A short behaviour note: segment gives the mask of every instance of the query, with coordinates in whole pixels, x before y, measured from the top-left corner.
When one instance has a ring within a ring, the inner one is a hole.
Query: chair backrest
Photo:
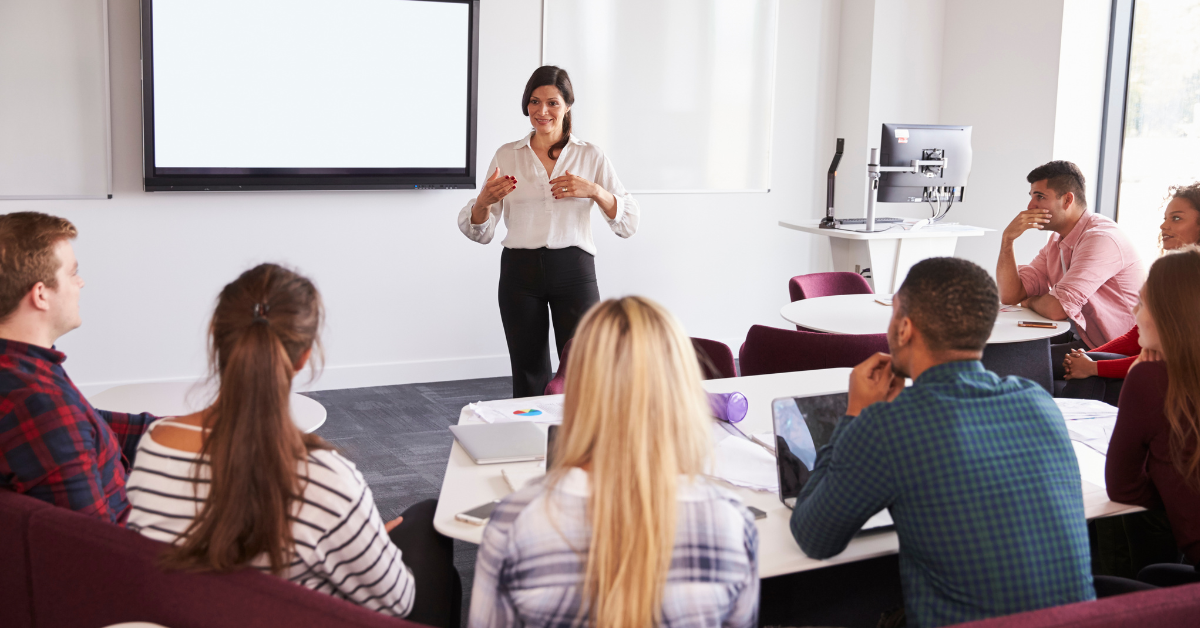
[[[852,272],[826,272],[795,276],[789,282],[789,291],[792,302],[810,298],[816,298],[828,296],[858,294],[874,294],[869,282],[860,275]]]
[[[728,346],[718,341],[699,338],[691,338],[694,347],[705,379],[714,379],[736,377],[737,373],[732,351]],[[565,387],[566,367],[568,354],[573,338],[565,343],[558,370],[546,387],[544,393],[546,395],[563,394]]]
[[[166,571],[158,566],[158,557],[166,545],[149,539],[133,531],[62,508],[47,505],[27,496],[0,490],[0,616],[3,626],[21,628],[35,625],[39,628],[62,628],[85,625],[100,626],[141,620],[178,628],[189,626],[241,626],[253,628],[284,625],[296,627],[338,626],[376,628],[400,628],[416,624],[377,613],[249,568],[226,574]],[[14,586],[14,575],[22,575],[25,586]],[[23,591],[24,602],[15,598]]]
[[[1200,618],[1200,584],[1187,585],[1126,594],[1116,596],[961,624],[956,624],[961,628],[1143,628],[1149,626],[1195,626]]]
[[[875,353],[888,351],[886,334],[844,335],[792,330],[756,325],[751,327],[739,355],[742,376],[856,366]]]

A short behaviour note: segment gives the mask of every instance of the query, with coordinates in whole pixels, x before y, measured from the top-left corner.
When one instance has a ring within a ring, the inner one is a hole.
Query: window
[[[1129,50],[1123,143],[1120,165],[1120,181],[1116,212],[1117,220],[1147,262],[1153,261],[1159,254],[1158,235],[1170,186],[1190,183],[1200,178],[1200,23],[1200,0],[1137,0],[1133,7],[1132,35]]]

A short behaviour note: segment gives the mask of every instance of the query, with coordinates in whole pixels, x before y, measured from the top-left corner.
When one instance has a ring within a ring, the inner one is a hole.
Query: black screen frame
[[[155,168],[153,53],[153,0],[141,0],[141,71],[143,156],[143,190],[148,191],[345,190],[436,189],[475,189],[477,172],[479,0],[410,0],[415,1],[467,4],[469,10],[467,117],[466,166],[462,168],[349,168],[341,169],[319,168]]]

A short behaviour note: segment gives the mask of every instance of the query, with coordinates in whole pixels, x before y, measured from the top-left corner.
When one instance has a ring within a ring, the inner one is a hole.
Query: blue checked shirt
[[[572,468],[549,493],[543,481],[535,482],[503,500],[494,511],[478,551],[469,620],[470,627],[529,626],[550,627],[589,626],[586,616],[580,618],[581,596],[591,532],[587,509],[589,492],[587,472]],[[706,627],[756,627],[759,587],[757,556],[758,534],[753,518],[735,495],[698,477],[692,484],[681,478],[678,495],[676,540],[664,594],[661,628]]]
[[[838,555],[870,516],[888,507],[899,537],[901,575],[909,626],[927,628],[1094,599],[1089,548],[1078,466],[1062,416],[1050,395],[1033,382],[1015,377],[999,378],[976,360],[942,364],[926,371],[891,403],[878,403],[839,421],[829,444],[820,450],[812,475],[801,494],[791,520],[791,532],[805,553],[817,559]]]

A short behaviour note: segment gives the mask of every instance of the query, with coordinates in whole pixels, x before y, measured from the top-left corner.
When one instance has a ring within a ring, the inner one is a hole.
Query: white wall
[[[457,211],[475,195],[470,191],[191,193],[148,193],[141,192],[138,1],[110,0],[114,191],[112,201],[5,202],[0,211],[36,210],[61,215],[75,222],[81,234],[75,244],[87,286],[83,294],[84,326],[60,340],[71,375],[87,393],[125,382],[196,379],[205,371],[204,328],[219,288],[255,263],[272,260],[292,265],[316,280],[329,311],[326,334],[327,368],[316,388],[336,388],[505,375],[509,368],[496,300],[500,242],[481,247],[462,236],[455,225]],[[825,239],[779,228],[777,220],[819,217],[832,134],[840,6],[838,1],[781,2],[771,192],[767,194],[647,195],[642,198],[642,231],[627,241],[617,239],[597,218],[598,270],[602,297],[639,293],[660,301],[677,314],[692,335],[725,340],[736,350],[750,324],[785,326],[777,311],[787,301],[786,280],[793,275],[832,267]],[[479,160],[481,171],[498,145],[521,137],[529,127],[514,109],[526,77],[539,61],[541,0],[481,2]],[[587,85],[576,85],[577,98],[587,98]]]

